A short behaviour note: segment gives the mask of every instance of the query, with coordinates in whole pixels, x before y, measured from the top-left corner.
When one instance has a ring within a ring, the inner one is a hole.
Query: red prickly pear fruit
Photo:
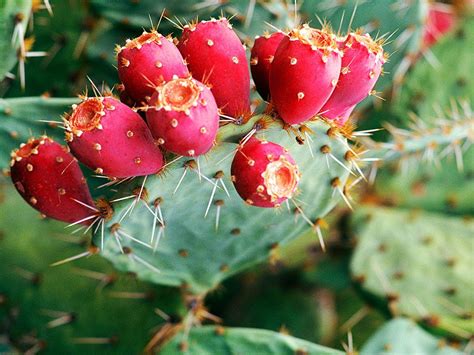
[[[320,30],[311,28],[307,24],[291,31],[288,37],[283,38],[276,52],[270,71],[270,89],[272,102],[281,118],[288,124],[298,124],[308,120],[318,113],[333,91],[336,86],[341,67],[341,56],[335,36],[327,29]]]
[[[429,4],[428,13],[425,26],[424,25],[423,43],[425,47],[429,47],[433,45],[448,32],[453,29],[457,21],[456,13],[454,6],[447,4],[437,2]]]
[[[370,94],[382,71],[382,67],[386,59],[381,43],[373,40],[369,34],[362,34],[358,32],[348,34],[341,46],[343,53],[340,75],[335,89],[329,99],[320,110],[320,115],[332,120],[340,125],[344,125],[356,105],[363,100]]]
[[[71,223],[83,220],[95,212],[83,205],[94,206],[86,181],[77,161],[69,152],[67,148],[47,137],[43,136],[37,139],[32,138],[25,144],[21,144],[19,149],[12,151],[11,168],[11,178],[18,192],[31,206],[46,216],[61,221]],[[91,223],[87,219],[84,224]]]
[[[210,87],[218,106],[224,114],[234,117],[248,117],[250,112],[250,74],[246,57],[245,48],[227,20],[223,18],[218,20],[202,21],[197,24],[190,24],[185,26],[178,47],[186,61],[193,77]]]
[[[112,97],[93,97],[84,99],[79,105],[73,105],[73,112],[66,117],[66,139],[73,154],[84,164],[96,172],[111,177],[122,178],[147,175],[156,173],[163,167],[163,154],[155,143],[151,133],[143,119],[129,107]]]
[[[268,100],[270,97],[269,76],[271,64],[274,58],[275,53],[281,41],[286,35],[282,32],[276,32],[272,34],[256,37],[254,44],[251,51],[251,73],[256,86],[256,90],[264,100]]]
[[[166,150],[184,156],[198,156],[205,153],[211,148],[216,137],[219,124],[219,117],[217,105],[209,88],[192,78],[176,78],[159,86],[150,101],[150,106],[146,112],[148,126],[158,143]]]
[[[299,169],[294,160],[285,148],[275,143],[260,140],[256,138],[251,138],[247,143],[238,149],[232,163],[231,170],[232,180],[238,193],[248,204],[260,207],[279,207],[282,202],[292,197],[296,190],[300,177]]]
[[[189,73],[182,56],[171,39],[166,38],[156,31],[146,32],[132,40],[128,40],[124,47],[117,47],[118,75],[125,88],[126,92],[131,99],[140,104],[146,103],[154,91],[154,87],[158,85],[163,81],[171,80],[174,75],[182,77],[189,75]]]

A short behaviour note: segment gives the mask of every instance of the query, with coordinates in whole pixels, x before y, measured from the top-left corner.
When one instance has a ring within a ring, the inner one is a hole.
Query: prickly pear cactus
[[[58,353],[79,354],[89,351],[111,354],[119,352],[141,352],[149,338],[148,331],[164,322],[154,311],[156,307],[178,319],[183,310],[178,290],[153,286],[139,282],[133,275],[119,274],[101,258],[84,259],[75,264],[52,268],[51,264],[61,259],[64,254],[80,253],[88,239],[80,235],[71,236],[61,223],[41,219],[40,215],[26,205],[11,187],[0,183],[0,193],[2,197],[0,220],[0,277],[2,281],[0,288],[0,333],[8,334],[11,342],[22,351],[35,350],[53,354]],[[0,336],[0,353],[3,353],[2,340]]]
[[[414,118],[409,128],[403,129],[389,125],[385,126],[391,138],[390,142],[377,143],[367,139],[366,144],[374,149],[374,154],[378,155],[387,165],[380,173],[375,181],[375,190],[379,196],[388,203],[406,207],[421,208],[434,211],[463,214],[472,212],[472,197],[474,193],[473,176],[473,150],[470,146],[472,141],[474,122],[470,101],[462,101],[459,103],[455,102],[446,110],[438,115],[438,119],[434,123],[432,118]],[[378,161],[372,168],[372,173],[377,171]]]
[[[448,345],[447,346],[446,342],[431,335],[421,328],[416,325],[413,321],[405,318],[395,318],[389,322],[376,332],[362,348],[360,352],[361,355],[384,354],[388,355],[405,354],[434,355],[459,355],[465,353]]]
[[[473,311],[470,291],[471,287],[470,272],[474,266],[470,253],[472,249],[474,225],[470,220],[423,212],[372,208],[365,208],[353,216],[351,228],[357,239],[357,245],[351,263],[351,271],[353,278],[360,288],[381,304],[387,306],[392,315],[405,315],[417,320],[428,327],[447,334],[467,339],[474,331]]]
[[[32,0],[8,0],[0,2],[0,81],[12,70],[16,63],[19,55],[24,55],[25,51],[23,42],[31,10],[32,4]]]
[[[474,173],[474,150],[471,146],[462,156],[462,160],[457,161],[453,151],[449,157],[443,160],[441,170],[437,165],[428,163],[415,167],[415,159],[405,160],[401,165],[382,170],[376,180],[375,188],[378,195],[389,203],[402,207],[415,208],[421,208],[425,210],[437,212],[445,212],[450,214],[471,215],[474,211],[472,203],[474,199],[474,185],[473,181]],[[443,148],[449,149],[449,146]]]
[[[205,355],[217,354],[251,353],[270,354],[284,354],[288,353],[299,354],[330,355],[343,354],[343,352],[318,345],[289,336],[278,333],[260,329],[242,328],[229,328],[208,326],[191,330],[188,341],[189,347],[184,349],[187,354]],[[163,348],[159,354],[175,354],[179,349],[184,350],[180,341],[180,333],[167,344]]]
[[[101,253],[121,270],[136,272],[142,279],[161,284],[187,287],[192,293],[204,293],[214,288],[224,279],[268,258],[272,250],[299,236],[320,218],[324,217],[340,198],[348,175],[348,162],[344,169],[331,156],[343,162],[348,149],[344,138],[328,135],[329,126],[321,121],[309,125],[313,132],[303,145],[297,144],[296,137],[275,126],[257,135],[266,139],[278,142],[287,148],[295,159],[302,173],[299,185],[300,193],[286,205],[281,206],[278,212],[245,205],[233,189],[230,177],[230,156],[236,148],[236,144],[222,142],[197,165],[184,158],[170,166],[166,178],[149,176],[143,188],[142,200],[135,199],[132,190],[139,193],[143,179],[136,181],[115,198],[133,197],[114,204],[114,216],[106,224],[105,233],[98,229],[93,242],[102,249]]]
[[[411,116],[405,113],[410,112],[427,120],[434,120],[442,118],[446,109],[456,114],[454,102],[466,102],[472,106],[474,99],[474,79],[470,45],[474,40],[474,20],[468,17],[462,26],[431,49],[431,56],[423,58],[407,77],[401,94],[392,107],[395,113],[408,123]]]

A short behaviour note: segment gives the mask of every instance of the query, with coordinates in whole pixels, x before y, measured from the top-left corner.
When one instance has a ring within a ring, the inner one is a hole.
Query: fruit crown
[[[310,46],[315,49],[320,49],[325,52],[339,52],[336,35],[334,34],[329,26],[325,26],[321,29],[315,29],[310,27],[307,23],[301,26],[292,30],[289,35],[290,39],[297,40],[301,42]]]
[[[367,48],[369,52],[373,53],[375,55],[385,62],[388,58],[387,54],[383,49],[384,39],[373,39],[368,33],[364,33],[363,29],[359,29],[354,32],[348,34],[345,40],[346,42],[346,46],[351,46],[355,42],[356,42],[363,46]]]
[[[36,138],[32,137],[25,143],[20,144],[20,148],[16,149],[11,152],[11,159],[10,166],[14,166],[15,162],[20,161],[24,158],[34,155],[38,154],[38,150],[39,146],[47,142],[53,142],[50,138],[46,136],[41,136],[40,138]]]

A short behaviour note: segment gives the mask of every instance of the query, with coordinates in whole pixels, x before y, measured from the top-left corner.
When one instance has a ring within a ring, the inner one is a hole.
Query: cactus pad
[[[288,149],[298,165],[302,175],[299,185],[299,191],[293,200],[281,206],[279,210],[267,210],[245,205],[233,188],[230,179],[230,163],[236,148],[235,144],[222,142],[197,164],[183,158],[168,169],[163,176],[148,176],[144,189],[147,200],[134,203],[138,199],[129,199],[114,204],[115,214],[106,226],[104,239],[99,228],[93,242],[99,247],[104,246],[102,254],[121,270],[136,272],[140,278],[156,283],[177,286],[187,286],[192,293],[202,293],[214,288],[224,279],[267,258],[272,250],[303,233],[318,218],[324,217],[340,198],[348,173],[332,157],[343,163],[348,147],[343,138],[327,136],[329,126],[320,120],[310,126],[314,132],[303,145],[298,144],[293,134],[280,129],[271,128],[256,136],[279,143]],[[118,197],[132,196],[131,190],[139,191],[143,180],[138,180],[126,188]],[[182,184],[174,194],[178,181],[184,176]],[[159,222],[158,202],[164,221]],[[131,248],[131,254],[123,253],[122,247]],[[160,236],[159,246],[155,246]],[[203,177],[199,180],[199,172]]]
[[[474,269],[474,262],[471,256],[474,232],[474,223],[470,220],[422,212],[372,208],[365,208],[354,216],[352,223],[352,230],[357,237],[357,246],[351,262],[351,271],[354,279],[363,290],[388,306],[392,314],[409,316],[421,322],[430,328],[462,338],[468,338],[474,331],[473,309],[471,289],[472,283],[470,270]]]
[[[229,328],[209,326],[192,329],[189,336],[186,354],[193,355],[232,354],[258,354],[262,355],[279,354],[301,354],[324,355],[332,355],[343,354],[343,352],[315,344],[286,335],[266,330],[246,328]],[[182,336],[179,334],[168,343],[161,349],[160,354],[166,355],[171,354],[176,354],[181,347],[181,342]]]

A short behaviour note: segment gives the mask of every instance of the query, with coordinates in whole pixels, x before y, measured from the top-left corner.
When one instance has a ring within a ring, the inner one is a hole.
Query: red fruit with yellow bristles
[[[192,78],[176,78],[159,86],[150,101],[150,106],[146,114],[148,126],[158,143],[166,150],[184,156],[198,156],[207,152],[212,146],[216,136],[219,125],[219,117],[217,105],[211,92],[205,85]]]
[[[270,71],[270,90],[272,102],[280,116],[284,121],[290,124],[297,124],[305,122],[317,114],[335,89],[341,68],[341,55],[337,45],[336,36],[326,29],[319,30],[304,25],[291,31],[288,37],[283,38],[275,54]]]
[[[37,139],[32,138],[26,144],[22,144],[19,149],[12,152],[11,167],[11,178],[18,192],[31,206],[47,217],[70,223],[84,220],[84,224],[92,223],[92,219],[86,219],[94,214],[93,208],[94,204],[84,177],[78,163],[65,146],[60,145],[48,137],[44,136]],[[86,207],[85,205],[91,206],[91,208]]]
[[[117,48],[117,65],[119,77],[124,86],[127,95],[139,105],[145,104],[152,95],[154,91],[154,87],[165,81],[171,80],[174,75],[184,77],[190,74],[179,51],[171,40],[155,31],[150,32],[145,32],[135,39],[126,41],[125,46]]]
[[[250,112],[250,75],[244,47],[227,19],[203,21],[197,24],[190,24],[185,26],[178,47],[186,61],[193,77],[210,87],[218,106],[224,114],[234,117],[247,117]]]
[[[255,41],[251,51],[251,61],[250,59],[252,77],[255,83],[256,89],[260,95],[264,100],[268,100],[270,97],[269,78],[270,68],[276,51],[281,41],[286,35],[282,32],[276,32],[270,35],[258,36]]]
[[[231,169],[232,181],[238,193],[247,204],[259,207],[278,207],[283,202],[294,195],[298,185],[300,174],[297,165],[292,157],[285,148],[275,143],[261,140],[254,137],[238,149],[232,163]]]
[[[356,105],[367,97],[373,89],[382,71],[382,66],[387,61],[381,44],[371,38],[369,34],[357,33],[350,33],[341,44],[341,48],[343,55],[341,67],[341,71],[336,88],[329,99],[321,109],[320,115],[335,121],[340,125],[344,125]]]
[[[92,97],[86,99],[78,105],[74,105],[72,113],[66,118],[66,139],[72,152],[77,159],[97,173],[110,177],[123,178],[153,174],[158,172],[163,167],[163,156],[159,148],[155,143],[151,133],[143,119],[129,107],[112,97]]]

